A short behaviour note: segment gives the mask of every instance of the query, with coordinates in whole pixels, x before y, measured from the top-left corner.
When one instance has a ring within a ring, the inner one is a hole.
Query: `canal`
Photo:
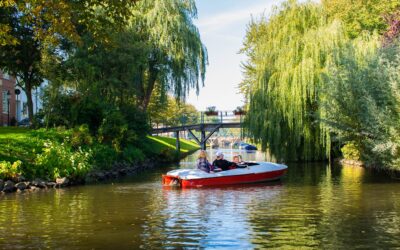
[[[192,155],[182,160],[179,166],[161,166],[156,170],[111,183],[106,183],[53,190],[9,194],[0,196],[0,249],[36,249],[40,248],[63,249],[80,249],[141,248],[146,249],[169,248],[220,248],[243,249],[281,248],[304,249],[347,249],[356,247],[362,249],[378,249],[400,248],[400,182],[389,178],[383,174],[376,173],[357,167],[330,166],[325,163],[301,164],[290,164],[287,176],[280,182],[213,188],[179,190],[162,188],[160,175],[171,169],[193,167],[196,155]],[[241,152],[245,160],[264,160],[263,156],[260,152],[254,153]],[[234,151],[224,150],[226,158],[230,159]]]

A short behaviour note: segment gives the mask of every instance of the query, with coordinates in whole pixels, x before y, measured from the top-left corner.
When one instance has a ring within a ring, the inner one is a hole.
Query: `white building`
[[[15,88],[20,90],[20,94],[16,96],[16,118],[18,122],[24,119],[28,118],[28,114],[27,97],[25,93],[19,86]],[[33,111],[34,115],[35,114],[41,110],[43,106],[42,98],[43,88],[44,87],[39,87],[33,90],[32,91]]]

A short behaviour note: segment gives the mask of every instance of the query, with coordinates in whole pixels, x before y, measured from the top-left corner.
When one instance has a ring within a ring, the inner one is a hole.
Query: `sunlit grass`
[[[171,149],[175,149],[176,147],[176,138],[157,136],[149,136],[146,138],[148,138],[155,152],[161,152],[166,147]],[[199,149],[200,147],[194,142],[184,139],[180,138],[180,151],[181,153],[185,153]]]
[[[4,127],[0,127],[0,139],[10,138],[11,139],[21,139],[26,138],[27,134],[29,133],[30,129],[26,128],[5,127]]]

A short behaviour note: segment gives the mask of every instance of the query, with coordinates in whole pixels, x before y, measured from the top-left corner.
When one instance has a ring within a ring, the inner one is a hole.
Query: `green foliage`
[[[355,160],[357,161],[361,160],[361,154],[359,150],[360,147],[358,146],[353,142],[349,142],[341,148],[341,152],[343,153],[343,157],[346,159],[351,160]]]
[[[208,62],[206,49],[201,41],[199,32],[197,28],[193,23],[193,19],[197,17],[197,12],[194,0],[174,0],[170,1],[156,0],[144,0],[138,2],[133,11],[133,16],[131,26],[133,32],[140,35],[141,41],[145,43],[147,47],[147,55],[148,61],[142,67],[137,84],[139,84],[138,93],[141,107],[146,109],[148,105],[155,86],[158,86],[162,92],[170,91],[174,93],[175,97],[184,99],[191,88],[199,89],[199,78],[204,81],[206,66]]]
[[[322,0],[322,4],[330,20],[338,19],[343,22],[346,32],[351,38],[355,38],[366,31],[371,32],[377,32],[380,34],[387,30],[388,24],[384,18],[388,16],[400,9],[400,2],[397,0],[386,0],[384,1],[378,0]]]
[[[43,152],[36,157],[35,163],[38,167],[34,169],[30,176],[39,176],[46,177],[50,179],[54,179],[60,177],[68,177],[72,178],[83,177],[91,168],[90,162],[91,156],[91,151],[84,150],[81,148],[74,150],[70,146],[63,144],[56,143],[48,141],[44,144]]]
[[[129,143],[118,151],[110,144],[101,144],[90,134],[87,126],[82,126],[72,129],[67,129],[63,128],[31,130],[20,128],[14,128],[0,127],[0,157],[2,161],[0,164],[0,178],[12,178],[21,175],[30,179],[38,178],[53,179],[57,177],[80,178],[86,173],[94,168],[101,169],[110,169],[114,163],[124,161],[132,163],[139,163],[148,158],[156,158],[166,161],[178,159],[178,154],[175,149],[175,138],[145,136],[140,142]],[[181,139],[181,154],[196,150],[200,147],[193,142]]]
[[[0,179],[12,179],[21,175],[22,171],[21,167],[22,163],[21,161],[15,161],[14,163],[6,162],[8,161],[3,161],[1,162],[0,163]]]
[[[335,51],[347,41],[339,22],[329,23],[321,7],[318,3],[309,2],[300,4],[295,1],[290,1],[285,3],[268,18],[263,18],[250,24],[242,52],[248,56],[249,60],[245,67],[245,82],[242,86],[249,95],[249,111],[245,121],[250,135],[266,149],[279,159],[294,160],[317,160],[326,158],[330,151],[330,140],[328,130],[313,117],[318,111],[319,88],[325,83],[321,76],[327,63],[335,56]]]
[[[360,159],[369,165],[396,169],[400,169],[399,160],[400,141],[399,137],[400,131],[400,97],[399,92],[400,88],[400,49],[398,45],[378,50],[377,38],[363,39],[356,40],[343,51],[341,57],[329,67],[328,84],[324,90],[325,96],[322,100],[321,107],[325,110],[323,119],[339,140],[346,143],[355,142],[360,153]]]
[[[8,0],[0,2],[0,9],[2,13],[11,8],[18,10],[21,19],[21,23],[34,28],[35,40],[54,43],[59,42],[61,36],[76,41],[80,41],[79,32],[83,27],[89,29],[100,38],[104,39],[108,38],[103,28],[111,26],[117,29],[125,24],[130,14],[130,9],[136,1],[89,0],[75,1],[61,0],[57,1],[37,0]],[[0,25],[0,45],[18,44],[18,37],[12,36],[13,25],[1,22]],[[4,18],[5,14],[0,17]]]
[[[124,159],[130,163],[135,163],[142,162],[145,158],[146,157],[143,152],[139,149],[131,145],[128,145],[128,146],[124,148],[122,155]]]
[[[181,124],[194,124],[198,122],[198,112],[194,106],[186,103],[180,102],[168,95],[163,98],[157,88],[150,101],[147,111],[153,126],[157,126],[161,124],[165,126],[165,125],[174,126]]]
[[[76,149],[82,146],[89,146],[93,144],[93,140],[94,140],[89,131],[88,125],[85,124],[75,128],[72,131],[72,135],[71,140],[70,142],[72,147]]]
[[[400,4],[393,1],[383,3],[376,1],[353,1],[351,5],[345,0],[323,1],[323,5],[309,2],[301,4],[294,1],[288,1],[267,19],[263,18],[250,24],[243,49],[249,59],[244,65],[245,77],[240,87],[247,96],[249,103],[249,111],[246,121],[250,134],[274,155],[279,159],[283,158],[291,160],[313,160],[327,158],[331,152],[331,146],[345,145],[342,149],[343,156],[359,159],[370,165],[399,169],[399,94],[399,52],[398,45],[391,45],[381,48],[381,34],[386,28],[382,14],[391,14]],[[370,34],[364,31],[376,32]]]
[[[108,169],[112,167],[113,163],[118,162],[116,161],[120,160],[120,155],[114,148],[109,145],[101,144],[95,144],[91,147],[92,153],[92,162],[93,168],[102,169]]]

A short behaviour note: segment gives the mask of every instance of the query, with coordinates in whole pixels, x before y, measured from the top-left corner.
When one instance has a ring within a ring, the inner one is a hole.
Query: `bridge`
[[[199,114],[200,122],[193,124],[182,124],[178,126],[167,126],[157,127],[152,129],[152,134],[156,135],[164,133],[175,133],[176,141],[176,148],[179,152],[180,148],[180,139],[179,132],[183,131],[187,131],[200,146],[204,151],[206,148],[207,140],[209,140],[212,135],[220,129],[227,128],[242,128],[242,123],[244,112],[226,111],[215,111],[211,112],[200,112]],[[194,134],[194,130],[200,132],[200,138]],[[240,138],[244,135],[241,129]]]

